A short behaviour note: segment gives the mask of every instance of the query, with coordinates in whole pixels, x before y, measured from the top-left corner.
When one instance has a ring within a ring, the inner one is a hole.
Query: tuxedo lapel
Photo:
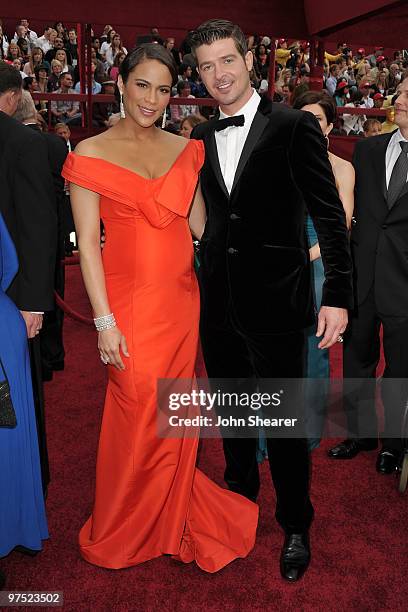
[[[238,182],[248,160],[262,133],[269,122],[269,118],[263,114],[258,110],[256,113],[246,140],[240,157],[234,179],[233,185],[231,191],[231,195]]]
[[[215,176],[219,184],[228,199],[230,196],[227,189],[225,184],[220,165],[216,143],[214,130],[211,130],[207,138],[207,144],[208,142],[207,151],[209,160],[213,170]]]
[[[382,139],[384,138],[379,137],[376,143],[373,153],[373,163],[375,171],[375,180],[377,181],[380,191],[384,199],[384,203],[388,208],[387,199],[386,170],[386,152],[388,144],[392,134],[390,134],[389,137]]]

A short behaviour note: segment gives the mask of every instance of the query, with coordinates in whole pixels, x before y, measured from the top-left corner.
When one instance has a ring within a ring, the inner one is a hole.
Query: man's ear
[[[251,71],[253,67],[254,57],[252,52],[250,51],[248,51],[245,56],[245,62],[248,72],[250,72]]]

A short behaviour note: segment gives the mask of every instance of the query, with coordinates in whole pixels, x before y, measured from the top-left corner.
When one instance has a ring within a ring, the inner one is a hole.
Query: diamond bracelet
[[[110,329],[116,326],[116,321],[114,316],[113,313],[107,315],[94,318],[94,323],[96,328],[98,332]]]

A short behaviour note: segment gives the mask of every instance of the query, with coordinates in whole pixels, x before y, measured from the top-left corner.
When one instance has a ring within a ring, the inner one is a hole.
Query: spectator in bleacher
[[[189,139],[191,135],[192,130],[198,125],[206,121],[206,119],[200,115],[196,114],[192,114],[194,115],[189,115],[183,118],[180,124],[180,136]]]
[[[34,68],[35,76],[33,87],[35,92],[40,93],[48,93],[48,87],[49,67],[45,64],[40,65]],[[36,110],[44,117],[48,116],[47,104],[46,100],[35,101]]]
[[[3,33],[3,30],[1,24],[0,26],[0,60],[2,60],[6,59],[8,50],[9,44],[6,37]]]
[[[360,90],[362,94],[361,105],[368,109],[373,108],[374,104],[374,102],[370,94],[371,83],[368,81],[363,81],[360,85]]]
[[[255,52],[255,59],[254,68],[259,76],[263,67],[269,67],[270,57],[269,59],[269,54],[265,45],[261,43],[256,47]]]
[[[29,22],[27,19],[21,19],[19,25],[24,27],[25,29],[26,37],[28,40],[31,48],[36,45],[36,41],[38,37],[36,32],[30,29]],[[15,33],[14,38],[18,38],[17,32],[17,28]]]
[[[23,39],[27,44],[28,51],[30,51],[32,44],[33,44],[28,35],[26,27],[20,24],[16,27],[16,32],[12,40],[12,42],[13,42],[17,43],[19,39]]]
[[[25,73],[22,70],[23,65],[22,58],[15,58],[12,62],[12,66],[19,72],[22,79],[26,78],[25,77]]]
[[[74,70],[68,59],[65,49],[59,49],[56,51],[55,58],[56,60],[60,61],[63,67],[62,72],[70,72],[72,75],[74,72]]]
[[[65,45],[63,38],[59,36],[56,36],[54,41],[53,44],[53,48],[47,51],[45,55],[45,61],[51,63],[52,59],[56,58],[56,54],[58,50],[64,50],[64,43]],[[70,56],[69,55],[68,61],[67,63],[71,64],[72,60]]]
[[[367,119],[366,120],[363,125],[363,131],[364,137],[369,137],[378,135],[382,133],[382,126],[381,122],[377,119],[373,117]]]
[[[51,113],[55,121],[70,124],[78,124],[81,116],[80,109],[80,103],[72,100],[59,100],[51,102]],[[69,94],[77,94],[73,88],[73,80],[71,74],[65,73],[60,75],[60,88],[54,93]]]
[[[348,82],[343,79],[338,81],[336,90],[334,95],[334,99],[337,107],[343,107],[349,101],[350,97]]]
[[[343,128],[347,135],[358,135],[362,134],[363,130],[363,125],[366,120],[366,115],[348,114],[342,114],[343,122]],[[362,95],[361,91],[353,90],[350,94],[350,101],[344,105],[344,107],[359,108],[362,106]]]
[[[329,95],[334,96],[335,92],[337,88],[337,80],[339,73],[339,66],[336,64],[332,64],[329,69],[329,75],[330,75],[326,80],[325,84],[325,88],[329,94]]]
[[[371,68],[368,74],[368,78],[371,82],[375,82],[379,73],[381,70],[385,70],[388,76],[387,59],[382,55],[377,57],[377,61],[376,66]]]
[[[59,88],[60,84],[60,77],[62,73],[63,67],[62,63],[56,59],[51,60],[51,74],[49,75],[47,87],[49,93],[55,92]]]
[[[30,49],[29,44],[27,40],[23,38],[19,38],[16,43],[20,49],[21,55],[23,59],[23,60],[25,64],[28,60],[29,62],[30,53]]]
[[[375,84],[379,93],[381,93],[384,97],[388,94],[387,93],[389,87],[388,74],[383,68],[381,71],[379,71],[375,80]]]
[[[383,55],[384,50],[384,46],[378,46],[376,47],[375,48],[374,53],[367,57],[368,62],[369,60],[370,65],[372,68],[376,67],[377,63],[377,59],[378,57]]]
[[[164,48],[168,51],[173,58],[177,66],[180,66],[181,62],[181,59],[179,51],[175,48],[175,39],[174,37],[170,37],[165,40],[164,44]]]
[[[43,64],[44,58],[44,54],[41,47],[33,47],[30,55],[29,60],[24,66],[23,71],[26,76],[35,77],[35,67]]]
[[[77,33],[75,28],[70,28],[68,31],[68,40],[65,45],[66,52],[70,54],[72,60],[72,64],[75,68],[78,62],[78,50],[77,37]]]
[[[97,60],[92,58],[91,62],[92,84],[92,94],[95,95],[100,93],[102,87],[100,83],[96,82],[94,77],[97,66]],[[81,91],[81,83],[78,81],[75,86],[74,90],[78,93],[82,92]],[[85,84],[85,92],[86,94],[88,89],[87,86],[87,81]]]
[[[172,104],[170,107],[171,121],[174,123],[179,123],[185,117],[195,114],[199,114],[199,108],[195,105],[176,105]],[[176,86],[177,90],[177,94],[173,98],[187,98],[196,99],[191,93],[191,87],[189,82],[185,81],[179,81]]]
[[[104,62],[99,59],[98,59],[96,50],[93,48],[91,48],[91,59],[96,61],[97,62],[97,66],[94,77],[97,82],[102,83],[107,79],[107,74],[105,70]]]
[[[98,126],[108,127],[110,124],[109,120],[112,115],[119,112],[119,105],[117,101],[112,102],[95,102],[93,105],[92,117]],[[106,81],[102,84],[100,93],[108,95],[116,96],[117,92],[116,81],[110,80],[111,81]]]
[[[178,80],[181,81],[188,81],[191,86],[192,82],[193,68],[189,65],[184,62],[184,57],[182,62],[179,68],[179,73]]]
[[[44,33],[41,37],[37,38],[36,43],[39,47],[41,47],[45,55],[50,49],[54,48],[53,47],[53,41],[57,34],[55,30],[49,26],[44,27]]]
[[[67,31],[62,21],[59,21],[55,23],[53,27],[57,32],[58,37],[62,38],[64,45],[68,40],[68,36]]]
[[[390,66],[389,68],[388,83],[388,89],[395,91],[397,87],[401,81],[401,73],[400,68],[398,64],[393,62]]]
[[[280,65],[284,69],[291,55],[291,51],[288,48],[288,44],[286,39],[280,37],[277,44],[277,48],[275,54],[276,63]]]
[[[116,31],[110,26],[109,26],[111,29],[107,31],[106,40],[103,41],[101,45],[100,52],[103,57],[105,57],[106,52],[109,47],[111,44],[114,35],[115,36],[116,35]],[[103,37],[101,37],[102,41]]]
[[[109,77],[116,82],[118,78],[120,67],[126,56],[126,53],[123,51],[121,51],[116,54],[113,64],[110,68],[109,71]]]
[[[123,45],[119,34],[115,34],[112,38],[112,42],[107,48],[105,52],[105,61],[109,66],[113,66],[114,61],[117,54],[122,53],[127,54],[127,49]]]
[[[16,42],[11,42],[9,45],[6,59],[11,63],[14,59],[19,58],[22,56],[21,51],[19,47]]]
[[[379,92],[374,94],[373,99],[374,104],[374,108],[378,109],[382,108],[384,101],[384,96],[380,93]]]
[[[109,33],[113,28],[111,25],[107,24],[108,25],[105,25],[102,33],[100,37],[100,41],[101,45],[105,42],[110,42]],[[109,41],[108,39],[109,37]]]

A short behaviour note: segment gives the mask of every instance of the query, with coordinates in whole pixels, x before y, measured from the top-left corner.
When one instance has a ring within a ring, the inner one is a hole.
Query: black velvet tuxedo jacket
[[[19,263],[19,270],[7,293],[20,310],[33,311],[43,311],[52,310],[54,306],[53,291],[57,237],[57,219],[54,187],[50,170],[47,145],[42,135],[19,123],[0,111],[0,210],[16,247]]]
[[[355,223],[352,228],[351,243],[354,262],[356,287],[356,304],[362,304],[374,282],[376,308],[381,314],[392,316],[408,316],[408,182],[404,187],[393,207],[389,209],[387,203],[386,170],[386,149],[393,134],[391,133],[365,139],[356,144],[353,161],[356,173],[355,200]]]
[[[313,323],[315,318],[311,287],[309,249],[305,232],[305,205],[311,216],[318,235],[326,276],[323,291],[322,305],[352,308],[352,266],[344,211],[337,192],[324,138],[315,117],[309,113],[291,109],[262,98],[241,155],[230,196],[224,183],[219,163],[214,132],[215,119],[194,128],[193,137],[205,141],[206,159],[199,177],[206,205],[208,219],[201,243],[199,276],[201,291],[203,325],[222,326],[230,315],[245,333],[273,333],[297,331]]]

